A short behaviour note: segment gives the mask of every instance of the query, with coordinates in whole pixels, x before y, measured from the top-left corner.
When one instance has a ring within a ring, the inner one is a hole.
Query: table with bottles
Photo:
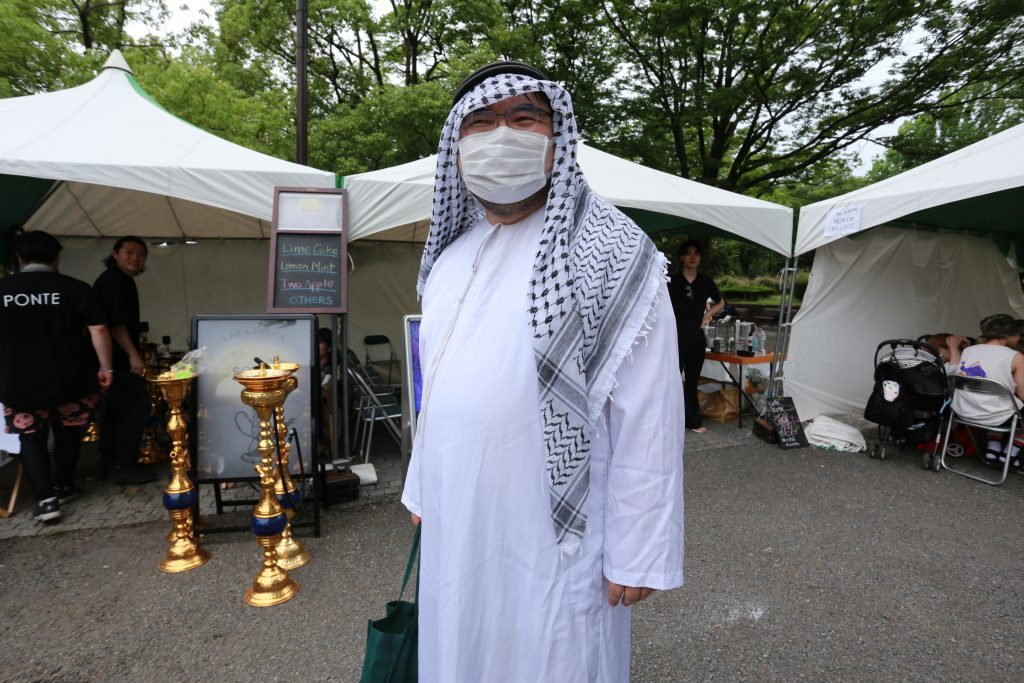
[[[757,409],[749,395],[744,390],[744,367],[752,365],[772,364],[778,355],[774,353],[758,353],[754,355],[740,355],[734,352],[726,352],[708,351],[705,356],[705,360],[716,361],[720,363],[727,376],[730,383],[738,389],[740,397],[740,404],[738,412],[738,427],[742,428],[743,407],[742,402],[745,400],[755,414]],[[736,365],[738,369],[738,377],[729,370],[728,365]]]

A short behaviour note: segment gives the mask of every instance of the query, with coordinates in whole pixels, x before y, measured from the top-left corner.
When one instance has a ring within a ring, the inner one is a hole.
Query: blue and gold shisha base
[[[290,445],[287,440],[287,430],[284,409],[284,400],[274,408],[277,433],[277,442],[280,458],[280,467],[275,473],[274,491],[278,501],[286,511],[288,522],[276,547],[278,565],[289,572],[303,566],[310,561],[310,555],[298,538],[294,538],[291,522],[301,501],[302,496],[291,477],[289,471],[289,463]],[[285,392],[285,398],[298,387],[298,380],[293,374],[301,367],[295,363],[282,362],[276,356],[272,367],[290,373],[281,386]]]
[[[252,584],[246,592],[244,598],[248,604],[259,607],[273,606],[291,599],[298,592],[298,586],[285,569],[279,566],[275,549],[287,524],[287,518],[283,510],[278,505],[276,512],[271,509],[264,508],[258,503],[251,520],[251,528],[263,550],[264,562],[261,570],[253,580]]]
[[[291,571],[303,566],[309,562],[311,556],[298,539],[293,536],[291,520],[295,515],[297,506],[301,503],[301,492],[297,488],[284,493],[278,492],[276,496],[279,503],[285,511],[288,522],[282,532],[281,539],[276,546],[277,563],[281,568]]]
[[[163,498],[164,506],[167,508],[173,524],[171,543],[159,567],[163,572],[174,573],[187,571],[202,565],[210,558],[210,554],[198,544],[194,537],[192,508],[195,497],[195,489],[176,493],[165,492]]]
[[[259,476],[261,495],[253,511],[251,526],[263,554],[263,565],[243,597],[248,604],[259,607],[268,607],[287,601],[296,595],[298,586],[285,569],[279,566],[275,547],[280,541],[287,526],[287,517],[275,494],[275,470],[273,456],[276,450],[271,430],[271,417],[275,408],[283,404],[286,394],[284,387],[285,381],[289,374],[285,371],[268,369],[262,365],[258,370],[245,370],[235,374],[234,379],[244,386],[241,396],[243,403],[252,407],[259,418],[260,431],[257,449],[262,459],[255,468]]]
[[[188,475],[190,460],[186,436],[187,426],[180,407],[189,389],[191,378],[160,377],[148,379],[150,386],[157,386],[169,408],[167,431],[172,440],[170,477],[162,499],[172,521],[172,530],[166,537],[170,544],[164,558],[159,565],[160,570],[169,573],[184,572],[200,566],[210,558],[210,554],[201,547],[194,533],[193,510],[197,502],[197,492]]]

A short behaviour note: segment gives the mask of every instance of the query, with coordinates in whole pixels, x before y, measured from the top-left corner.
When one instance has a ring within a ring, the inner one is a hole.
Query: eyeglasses
[[[540,123],[545,122],[551,119],[553,113],[529,104],[523,104],[511,108],[502,115],[488,109],[482,109],[471,112],[463,120],[459,130],[464,134],[472,134],[492,131],[498,127],[498,118],[504,118],[507,126],[515,130],[527,131],[532,129]]]

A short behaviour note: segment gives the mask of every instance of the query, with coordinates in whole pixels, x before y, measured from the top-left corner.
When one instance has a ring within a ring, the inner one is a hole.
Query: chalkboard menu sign
[[[275,188],[275,194],[268,282],[267,312],[342,313],[347,310],[347,232],[346,228],[347,194],[343,189],[306,188]]]
[[[765,414],[775,426],[781,448],[785,450],[804,447],[809,445],[794,404],[792,397],[780,397],[766,400]]]
[[[344,250],[342,235],[325,233],[313,234],[279,232],[276,241],[274,259],[273,308],[277,310],[290,310],[310,308],[337,308],[345,299],[342,284],[344,265],[342,258]]]

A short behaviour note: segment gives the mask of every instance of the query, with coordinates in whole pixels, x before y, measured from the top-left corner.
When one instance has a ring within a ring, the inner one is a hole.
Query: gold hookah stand
[[[298,379],[292,374],[301,367],[295,363],[282,362],[276,357],[271,368],[289,373],[284,382],[285,401],[275,407],[275,417],[277,432],[277,442],[280,453],[281,471],[275,470],[276,475],[274,486],[275,494],[284,507],[288,522],[276,547],[278,567],[291,571],[304,565],[310,560],[310,555],[298,539],[293,536],[291,521],[297,513],[295,509],[301,500],[301,494],[290,475],[289,464],[290,444],[287,443],[287,429],[283,407],[288,395],[298,387]]]
[[[253,580],[244,597],[248,604],[259,607],[273,606],[291,599],[298,592],[298,586],[285,569],[279,566],[275,547],[280,541],[287,524],[287,517],[274,492],[275,472],[273,457],[275,450],[270,421],[275,408],[283,403],[286,395],[284,385],[289,373],[283,370],[268,369],[263,365],[257,370],[245,370],[234,375],[234,379],[244,386],[241,396],[243,402],[253,408],[258,417],[260,426],[258,446],[261,462],[255,468],[260,478],[261,496],[253,512],[251,526],[263,553],[263,567]]]
[[[155,437],[158,409],[161,393],[158,385],[152,381],[157,374],[150,366],[150,361],[155,362],[155,358],[147,357],[154,354],[147,348],[146,369],[145,376],[148,381],[147,386],[147,391],[150,401],[150,418],[145,428],[143,444],[138,461],[142,465],[151,465],[167,460],[167,455],[157,446]]]
[[[169,573],[184,572],[200,566],[209,559],[210,553],[201,547],[194,533],[193,509],[198,499],[197,492],[188,474],[191,464],[186,440],[187,426],[181,408],[181,404],[188,392],[192,378],[175,379],[169,375],[147,380],[158,387],[168,405],[170,412],[166,429],[172,440],[170,481],[164,491],[163,504],[167,508],[173,524],[172,535],[165,558],[160,564],[160,570]]]

